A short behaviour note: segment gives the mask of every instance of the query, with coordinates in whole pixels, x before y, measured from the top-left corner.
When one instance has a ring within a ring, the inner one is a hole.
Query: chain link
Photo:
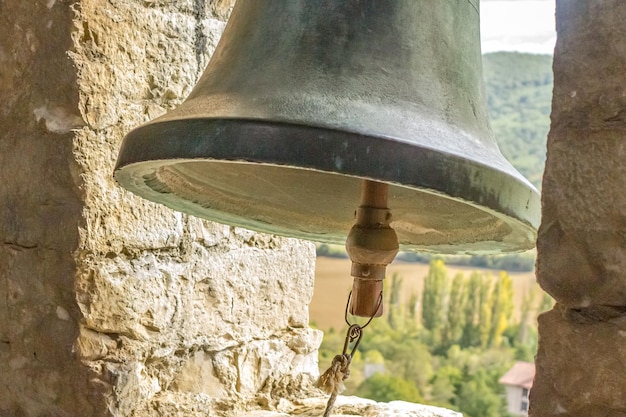
[[[343,383],[350,375],[349,367],[352,359],[357,350],[362,338],[363,334],[362,330],[370,324],[375,316],[375,312],[364,325],[352,324],[348,319],[348,310],[350,303],[352,292],[350,292],[346,306],[344,318],[349,327],[345,339],[343,349],[341,354],[334,357],[330,368],[319,377],[317,385],[331,395],[330,396],[323,417],[329,417],[331,413],[338,395],[344,388]],[[378,304],[374,312],[378,311],[383,299],[383,295],[381,291],[379,298]]]

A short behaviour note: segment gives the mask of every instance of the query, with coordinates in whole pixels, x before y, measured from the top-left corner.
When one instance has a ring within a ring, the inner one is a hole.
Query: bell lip
[[[114,171],[114,178],[121,186],[146,199],[189,213],[178,205],[162,201],[161,194],[136,178],[138,173],[154,172],[159,167],[172,164],[203,161],[222,163],[257,164],[315,171],[383,182],[406,188],[437,195],[470,205],[503,220],[519,233],[527,236],[524,244],[491,250],[456,248],[440,251],[448,253],[493,253],[523,251],[535,247],[536,231],[540,221],[540,199],[538,191],[512,167],[508,172],[471,160],[390,137],[372,136],[320,127],[305,126],[291,123],[245,119],[190,118],[152,122],[131,130],[124,139]],[[253,224],[216,220],[216,221],[286,236],[341,244],[335,240],[315,239],[303,233],[276,232]],[[352,160],[342,161],[343,165],[339,168],[333,157],[335,148],[340,144],[357,151]],[[518,203],[504,204],[494,195],[490,196],[488,190],[496,189],[505,187]],[[311,149],[324,149],[330,157],[324,160],[309,159]],[[447,171],[456,179],[463,178],[464,184],[442,181]],[[400,242],[403,248],[413,250],[430,250],[426,247],[416,246]],[[468,194],[484,197],[481,202],[467,199]],[[470,187],[470,182],[482,179],[481,186]],[[315,138],[307,141],[294,141],[294,137]],[[252,152],[249,147],[256,142],[266,146],[257,146]],[[420,166],[408,157],[419,156]],[[400,164],[404,165],[405,172],[393,168]],[[216,219],[193,213],[209,220]],[[372,173],[373,161],[378,163]]]

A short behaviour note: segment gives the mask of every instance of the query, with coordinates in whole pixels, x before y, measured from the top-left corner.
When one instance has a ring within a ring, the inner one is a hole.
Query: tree
[[[377,373],[367,379],[360,385],[356,391],[356,395],[362,397],[371,399],[380,402],[387,402],[396,400],[400,400],[412,402],[424,402],[417,387],[412,383],[400,377]]]
[[[493,390],[489,387],[487,379],[487,373],[480,371],[461,384],[457,398],[457,404],[456,404],[465,417],[501,417],[502,400],[498,394],[493,392]]]
[[[393,273],[391,280],[391,286],[388,304],[393,306],[400,305],[400,296],[403,282],[403,278],[397,273]]]
[[[447,287],[447,274],[444,262],[441,260],[435,260],[430,263],[429,272],[425,279],[422,300],[422,321],[424,328],[430,331],[433,346],[440,346],[441,340],[444,320],[444,304],[446,299]]]
[[[371,349],[366,352],[364,356],[364,361],[369,364],[384,364],[385,361],[383,356],[380,351],[379,351],[375,349]]]
[[[418,296],[416,292],[412,292],[409,299],[408,304],[408,314],[410,319],[415,320],[417,315],[418,301]]]
[[[385,356],[386,360],[387,369],[395,375],[412,382],[419,389],[423,391],[428,387],[431,378],[433,374],[433,356],[430,351],[428,346],[420,342],[416,338],[405,337],[399,343],[395,344],[387,356]]]
[[[475,271],[470,274],[470,277],[466,287],[466,299],[464,309],[464,313],[465,321],[462,333],[461,346],[465,348],[480,345],[480,337],[478,324],[479,320],[481,304],[480,301],[480,292],[482,287],[483,275]]]
[[[332,328],[327,332],[325,333],[323,338],[322,343],[319,349],[319,358],[320,366],[324,367],[328,367],[331,363],[334,356],[341,353],[345,339],[345,334],[338,333]]]
[[[512,282],[510,277],[506,272],[501,271],[497,279],[490,298],[491,310],[491,327],[489,335],[489,346],[494,347],[500,347],[502,342],[502,336],[509,324],[513,313],[513,295]]]
[[[533,306],[535,302],[536,291],[526,291],[523,298],[520,313],[520,319],[517,330],[516,339],[516,343],[523,345],[527,344],[529,340],[529,336],[531,320],[533,317]]]
[[[492,310],[490,293],[491,291],[491,276],[489,276],[485,279],[482,279],[480,284],[479,293],[478,329],[480,344],[480,346],[484,349],[488,347],[492,325]]]
[[[402,320],[402,309],[400,297],[403,281],[403,280],[398,273],[394,273],[391,278],[391,287],[389,293],[388,304],[387,302],[388,308],[387,319],[391,327],[395,328],[400,324],[397,322]]]
[[[540,189],[545,156],[546,140],[550,122],[549,116],[552,91],[552,57],[545,55],[535,55],[502,52],[483,55],[483,64],[488,107],[493,131],[503,155],[526,177]]]
[[[456,392],[462,383],[463,377],[461,370],[453,366],[447,365],[440,367],[436,372],[430,382],[431,389],[428,403],[442,407],[451,408],[454,402],[455,402]]]
[[[451,286],[448,305],[447,320],[444,333],[444,344],[446,348],[454,344],[459,343],[463,334],[463,329],[465,325],[466,317],[464,314],[465,304],[468,297],[468,293],[465,289],[463,274],[459,273],[454,277]]]

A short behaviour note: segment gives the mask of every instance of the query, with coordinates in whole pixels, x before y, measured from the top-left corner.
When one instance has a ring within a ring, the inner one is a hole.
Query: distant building
[[[535,373],[535,367],[534,363],[524,362],[516,362],[510,370],[503,376],[499,379],[499,383],[505,386],[508,409],[509,413],[519,416],[527,416],[529,404],[529,393],[532,386]]]

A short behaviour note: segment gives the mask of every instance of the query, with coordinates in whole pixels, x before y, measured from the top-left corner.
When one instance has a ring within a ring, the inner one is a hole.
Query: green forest
[[[514,306],[512,280],[505,271],[494,275],[472,272],[468,277],[461,274],[450,277],[442,260],[432,260],[425,281],[422,295],[412,294],[409,304],[399,302],[403,289],[402,277],[395,275],[385,280],[385,315],[375,320],[363,330],[363,338],[352,360],[345,395],[355,395],[383,402],[402,400],[444,407],[462,412],[465,417],[507,417],[503,386],[498,384],[498,379],[518,360],[532,362],[537,345],[536,315],[552,307],[553,300],[537,288],[524,295],[522,305]],[[330,329],[325,335],[320,351],[320,367],[322,371],[330,365],[333,357],[342,351],[347,327],[339,330]]]
[[[539,189],[541,188],[541,180],[545,163],[546,140],[549,129],[553,80],[552,69],[552,56],[502,52],[483,55],[483,63],[486,95],[492,130],[503,154],[525,177]]]

